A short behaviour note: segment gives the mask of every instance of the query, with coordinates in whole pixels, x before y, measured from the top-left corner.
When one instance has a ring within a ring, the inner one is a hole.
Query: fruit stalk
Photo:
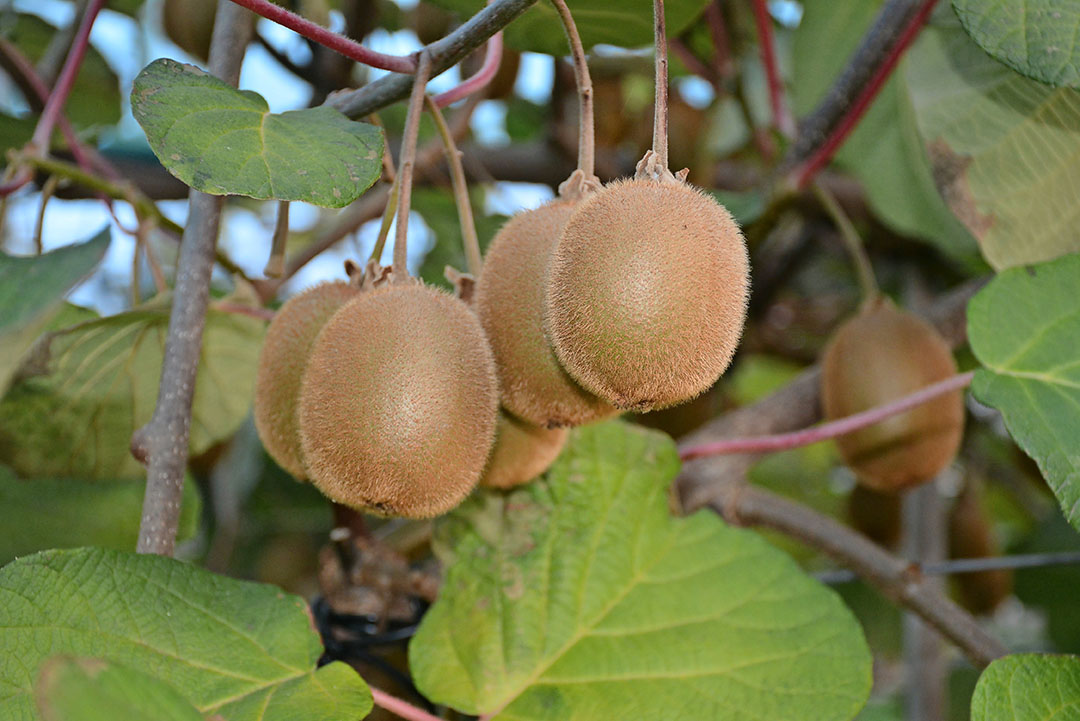
[[[567,36],[572,56],[579,99],[579,116],[578,168],[584,175],[584,180],[592,180],[595,176],[595,139],[592,83],[582,42],[571,13],[564,0],[551,0],[558,12]]]
[[[435,96],[434,101],[439,108],[444,108],[488,86],[499,70],[503,53],[503,42],[502,33],[498,32],[488,40],[483,63],[478,71],[453,88]]]
[[[663,0],[654,0],[655,72],[655,103],[652,148],[659,166],[665,170],[668,166],[668,62],[666,42],[666,30]]]
[[[792,449],[826,440],[870,426],[948,393],[967,386],[971,383],[974,372],[966,372],[933,384],[894,401],[841,419],[798,431],[788,433],[731,439],[685,447],[680,452],[680,457],[683,461],[718,455],[741,453],[759,453]]]
[[[424,49],[420,54],[416,75],[408,108],[398,166],[398,198],[397,223],[392,268],[399,281],[408,276],[407,263],[407,234],[410,204],[420,118],[426,90],[426,85],[430,77],[431,67],[430,54]]]
[[[405,701],[374,687],[370,687],[374,704],[408,721],[443,721],[440,718],[412,705]]]
[[[468,272],[478,278],[483,263],[465,175],[461,159],[462,153],[457,147],[452,134],[439,108],[437,100],[425,95],[428,109],[435,123],[443,143],[450,173],[455,203],[457,208]]]
[[[779,72],[772,30],[772,22],[767,6],[766,0],[753,0],[753,6],[761,55],[765,70],[774,125],[785,138],[794,138],[796,131],[795,121],[785,101],[783,85]]]
[[[278,206],[278,212],[272,239],[271,252],[263,272],[266,277],[279,278],[284,270],[284,257],[289,229],[289,201],[279,201]]]
[[[873,271],[862,240],[851,221],[832,193],[822,183],[813,183],[813,190],[840,232],[841,237],[854,265],[860,287],[863,301],[867,301],[878,295],[879,291]]]

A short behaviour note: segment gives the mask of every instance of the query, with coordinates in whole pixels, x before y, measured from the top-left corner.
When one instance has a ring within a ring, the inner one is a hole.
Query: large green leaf
[[[314,669],[323,649],[304,601],[272,586],[233,580],[166,557],[85,548],[65,551],[48,551],[19,559],[0,570],[0,672],[0,718],[12,721],[36,720],[31,688],[45,660],[57,654],[93,656],[144,671],[173,687],[204,714],[218,713],[228,721],[339,721],[362,718],[371,708],[371,696],[361,678],[348,666],[338,662]]]
[[[480,494],[445,519],[438,536],[449,562],[443,587],[410,646],[410,665],[419,688],[431,699],[469,713],[493,714],[501,720],[714,719],[851,719],[864,704],[870,688],[870,656],[857,622],[834,593],[804,575],[792,560],[751,532],[729,528],[708,511],[677,520],[668,511],[667,490],[679,467],[674,444],[667,436],[618,422],[577,429],[547,478],[507,495]]]
[[[1024,78],[986,55],[964,32],[952,13],[943,13],[921,35],[908,57],[907,76],[919,129],[928,149],[937,184],[950,208],[976,237],[986,260],[996,269],[1045,260],[1079,250],[1080,198],[1080,92],[1070,89],[1054,89]]]
[[[13,257],[0,252],[0,394],[6,389],[24,353],[28,350],[44,327],[60,308],[63,296],[73,287],[88,276],[101,261],[109,244],[110,234],[107,227],[85,243],[67,246],[36,257]]]
[[[129,451],[131,434],[150,419],[156,402],[169,315],[167,306],[159,301],[145,308],[87,322],[48,335],[34,348],[30,362],[19,372],[22,377],[0,402],[0,462],[8,463],[22,476],[118,479],[143,477],[145,471]],[[260,346],[266,324],[261,320],[211,309],[207,315],[195,392],[190,448],[195,455],[231,435],[249,413]]]
[[[1069,522],[1080,530],[1080,407],[1080,255],[1071,255],[1041,265],[1004,271],[970,301],[968,308],[968,334],[973,352],[984,367],[976,372],[972,389],[978,399],[1000,410],[1012,437],[1036,462],[1059,500]]]
[[[0,465],[0,529],[0,565],[17,557],[50,548],[65,548],[91,545],[122,550],[134,549],[137,539],[145,490],[145,480],[114,480],[86,481],[46,478],[20,479],[8,468]],[[199,520],[200,498],[194,482],[190,479],[185,482],[177,540],[184,540],[196,534]]]
[[[320,107],[272,115],[265,100],[255,92],[238,90],[195,67],[160,58],[143,69],[135,80],[131,96],[133,114],[143,129],[154,152],[168,171],[193,188],[211,194],[238,194],[255,198],[301,201],[327,207],[343,207],[357,198],[380,176],[384,146],[381,128],[350,120],[333,108]]]
[[[1073,721],[1080,717],[1080,657],[1032,654],[1015,654],[996,660],[985,669],[980,677],[972,699],[971,721]]]
[[[121,720],[142,721],[205,721],[197,709],[173,688],[163,682],[137,670],[95,659],[58,656],[45,663],[34,689],[38,710],[44,721],[117,721]]]
[[[117,78],[101,54],[91,45],[82,61],[74,86],[64,107],[64,113],[77,129],[84,130],[116,124],[120,119],[120,90]],[[57,29],[35,15],[20,13],[1,13],[0,18],[0,34],[15,45],[30,61],[37,63],[45,53]]]
[[[566,0],[586,50],[600,43],[632,48],[653,44],[653,0]],[[540,0],[504,30],[507,44],[512,48],[556,55],[566,55],[569,51],[565,33],[554,6],[547,0]],[[682,33],[701,13],[710,0],[668,0],[665,4],[665,17],[669,36],[674,37]],[[437,4],[470,17],[484,7],[484,0],[434,0]]]
[[[1025,76],[1053,85],[1080,88],[1080,45],[1077,41],[1080,30],[1080,3],[1071,0],[953,0],[953,6],[963,26],[979,46],[992,56]]]
[[[856,175],[863,185],[872,208],[884,223],[901,233],[922,239],[936,246],[970,270],[981,266],[975,239],[950,211],[936,189],[927,156],[916,125],[907,83],[902,71],[896,71],[836,156],[836,162]],[[792,84],[793,104],[798,115],[809,113],[825,94],[853,52],[878,11],[880,1],[837,3],[830,0],[805,0],[803,18],[794,35],[794,80]]]

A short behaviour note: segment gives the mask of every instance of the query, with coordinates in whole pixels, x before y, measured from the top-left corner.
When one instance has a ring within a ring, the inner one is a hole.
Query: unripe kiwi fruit
[[[749,282],[749,264],[743,236],[729,212],[706,193],[681,182],[639,179],[617,181],[582,201],[573,212],[552,255],[546,292],[546,327],[557,356],[567,372],[585,388],[619,408],[646,411],[678,404],[705,392],[728,367],[739,340],[745,319]]]
[[[166,36],[186,52],[203,61],[207,61],[215,19],[217,4],[216,0],[165,0],[163,11],[163,22]]]
[[[565,445],[569,431],[564,428],[547,429],[524,422],[500,411],[497,428],[495,444],[480,484],[489,487],[506,489],[526,483],[546,471],[556,459]]]
[[[440,516],[460,503],[478,482],[494,441],[498,404],[498,388],[492,354],[479,323],[466,304],[448,294],[416,282],[390,283],[362,292],[339,309],[323,327],[312,350],[300,393],[299,418],[304,459],[312,481],[329,498],[353,508],[412,518]]]
[[[254,420],[259,437],[270,456],[283,468],[299,480],[308,478],[303,461],[297,411],[302,377],[317,335],[329,318],[346,302],[359,293],[356,288],[344,282],[333,282],[315,286],[289,299],[275,314],[265,336],[257,371],[254,405]]]
[[[609,417],[617,413],[617,409],[579,386],[562,368],[544,334],[545,276],[551,253],[576,204],[570,201],[557,200],[537,208],[517,214],[506,223],[492,241],[475,288],[474,306],[495,354],[503,407],[522,420],[546,428],[581,425]]]
[[[879,296],[867,301],[857,315],[840,326],[827,344],[822,361],[822,401],[825,418],[833,421],[892,401],[956,374],[956,365],[948,345],[936,331],[924,321],[896,307],[890,300]],[[842,457],[861,482],[880,491],[895,491],[930,481],[953,460],[961,443],[964,418],[963,391],[955,390],[876,424],[836,438]]]

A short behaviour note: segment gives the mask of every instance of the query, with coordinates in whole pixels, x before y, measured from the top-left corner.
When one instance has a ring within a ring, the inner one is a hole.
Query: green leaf
[[[110,231],[106,228],[84,243],[67,246],[35,257],[13,257],[0,252],[0,394],[6,389],[21,359],[48,322],[60,309],[63,296],[91,273],[103,258],[110,241]]]
[[[1080,31],[1080,5],[1074,0],[997,0],[991,3],[984,0],[953,0],[953,7],[964,28],[978,45],[993,57],[1026,76],[1051,85],[1080,88],[1080,45],[1076,42]]]
[[[972,389],[979,400],[1000,410],[1009,432],[1023,450],[1033,457],[1061,504],[1067,520],[1080,531],[1080,438],[1075,430],[1080,427],[1080,306],[1076,290],[1080,287],[1080,255],[1071,255],[1044,264],[1004,271],[970,301],[968,308],[968,335],[973,352],[984,368],[976,372]]]
[[[996,660],[985,669],[979,679],[972,700],[971,721],[1063,721],[1080,718],[1080,659],[1075,656],[1031,654],[1015,654]]]
[[[937,247],[969,270],[982,270],[975,239],[950,211],[937,191],[923,144],[918,132],[904,73],[898,70],[892,76],[837,154],[834,162],[855,174],[863,185],[874,212],[885,224],[900,233],[921,239]],[[807,0],[804,4],[804,17],[795,33],[794,58],[793,106],[799,115],[809,113],[826,93],[876,15],[881,2],[836,3],[829,0]]]
[[[414,188],[412,196],[412,209],[421,214],[434,236],[433,244],[421,263],[419,275],[426,283],[451,288],[449,282],[445,279],[444,272],[447,264],[462,272],[468,272],[456,205],[452,194],[449,190],[434,188]],[[480,247],[482,254],[507,218],[500,215],[485,215],[483,208],[483,190],[478,188],[469,193]]]
[[[870,689],[870,655],[857,623],[834,593],[804,575],[792,560],[751,532],[729,528],[709,511],[678,520],[669,515],[666,492],[679,467],[674,443],[665,435],[617,422],[575,429],[568,447],[543,480],[507,495],[491,493],[473,498],[443,521],[437,538],[449,560],[444,586],[409,647],[410,666],[419,689],[432,700],[471,714],[484,713],[503,720],[608,719],[851,719],[862,706]]]
[[[135,80],[131,96],[133,113],[159,160],[174,176],[199,191],[214,194],[238,194],[260,199],[302,201],[325,207],[343,207],[357,198],[379,177],[384,147],[381,128],[353,121],[326,106],[272,115],[264,98],[252,91],[239,91],[195,67],[160,58],[143,69]]]
[[[653,4],[651,0],[566,0],[586,50],[600,43],[632,48],[653,45]],[[507,27],[504,32],[507,45],[516,49],[562,56],[569,53],[568,43],[559,17],[553,5],[546,1],[538,2]],[[668,35],[673,38],[682,33],[701,13],[710,0],[668,0],[665,4],[665,17]],[[458,12],[464,16],[471,16],[483,8],[485,0],[434,0],[436,4]]]
[[[1080,183],[1080,92],[1069,89],[1054,89],[1022,77],[987,56],[962,30],[952,13],[944,13],[923,32],[907,58],[907,75],[919,129],[928,149],[936,184],[953,212],[975,236],[987,261],[996,269],[1048,260],[1080,249],[1080,204],[1075,202]]]
[[[139,671],[93,658],[75,658],[67,656],[57,656],[46,662],[34,688],[38,711],[45,721],[114,721],[125,719],[144,721],[205,721],[197,709],[173,688],[159,680]]]
[[[32,351],[30,362],[21,369],[21,378],[0,402],[0,460],[25,477],[43,476],[110,479],[143,478],[145,470],[129,453],[131,434],[149,420],[156,403],[169,316],[168,306],[158,301],[147,307],[87,322],[49,334]],[[208,311],[196,384],[190,444],[194,456],[231,435],[250,411],[256,366],[266,323],[255,318],[213,310]]]
[[[370,692],[355,671],[341,662],[314,669],[323,649],[304,601],[272,586],[233,580],[166,557],[85,548],[76,550],[48,551],[19,559],[0,570],[0,648],[18,650],[0,657],[0,718],[24,721],[35,719],[31,687],[46,659],[57,654],[91,655],[149,673],[177,690],[203,714],[219,714],[228,721],[338,721],[361,718],[372,708]]]
[[[87,48],[72,90],[64,107],[64,114],[78,131],[114,125],[120,120],[120,92],[118,79],[100,53],[92,46]],[[0,35],[12,43],[32,62],[36,64],[42,59],[57,29],[35,15],[20,13],[2,13],[0,17]]]
[[[17,557],[50,548],[66,548],[91,545],[120,550],[134,549],[137,540],[145,488],[145,480],[121,480],[86,481],[46,478],[20,479],[8,468],[0,465],[0,529],[0,565]],[[199,491],[191,478],[185,481],[177,540],[185,540],[194,536],[198,528],[200,508]]]

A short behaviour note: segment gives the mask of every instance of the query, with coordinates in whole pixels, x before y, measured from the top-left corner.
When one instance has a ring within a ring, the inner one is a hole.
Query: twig
[[[34,246],[36,255],[40,255],[44,252],[43,241],[43,234],[46,211],[49,201],[55,192],[59,182],[59,176],[51,175],[42,187],[39,211],[35,226],[34,237]]]
[[[1001,643],[986,633],[970,615],[946,597],[928,587],[917,571],[905,561],[892,555],[857,532],[809,508],[762,489],[744,484],[733,484],[708,505],[731,523],[739,525],[768,527],[797,539],[851,568],[891,599],[916,613],[951,641],[979,668],[1009,652]]]
[[[414,56],[395,56],[374,51],[355,41],[327,29],[267,0],[232,0],[233,2],[254,12],[259,15],[290,29],[304,37],[314,41],[346,57],[366,65],[399,73],[410,73],[416,70],[417,65]]]
[[[775,125],[782,135],[789,139],[794,137],[796,132],[795,121],[785,101],[783,84],[780,77],[772,29],[772,21],[765,0],[752,0],[762,61],[765,69],[773,120]]]
[[[653,0],[654,16],[655,78],[654,124],[652,142],[652,149],[655,154],[657,164],[665,170],[668,166],[668,66],[665,15],[664,14],[664,0]]]
[[[209,296],[209,288],[223,199],[192,190],[189,196],[189,219],[182,238],[156,408],[149,423],[135,432],[131,444],[133,455],[148,466],[148,474],[137,548],[137,552],[172,555],[175,545],[190,433],[191,415]],[[210,71],[228,84],[236,87],[241,63],[252,29],[247,11],[232,3],[221,3],[218,7],[210,53]]]
[[[408,721],[444,721],[438,717],[412,705],[405,701],[391,695],[374,687],[369,687],[376,705]]]
[[[289,232],[289,209],[290,205],[288,201],[280,201],[277,205],[277,216],[273,233],[271,250],[263,274],[268,277],[277,278],[282,275],[284,268],[284,258]]]
[[[310,66],[300,66],[295,63],[283,52],[270,43],[262,34],[256,32],[253,39],[280,65],[292,74],[305,81],[312,82],[314,79]]]
[[[490,83],[497,73],[501,63],[503,52],[503,40],[501,32],[496,32],[487,42],[483,63],[477,72],[456,86],[434,97],[434,101],[439,108],[443,108],[484,88]]]
[[[456,146],[451,132],[436,102],[430,96],[426,96],[428,109],[434,120],[445,147],[445,153],[450,171],[452,187],[458,214],[468,271],[474,278],[478,278],[483,263],[465,175],[461,159],[461,153]]]
[[[887,0],[848,63],[817,108],[800,124],[799,135],[781,166],[796,187],[802,187],[827,163],[860,119],[886,81],[907,48],[915,38],[933,9],[937,0]]]
[[[915,392],[888,403],[847,417],[795,432],[744,438],[734,438],[682,448],[679,455],[683,461],[718,455],[740,453],[759,453],[785,450],[805,446],[852,432],[880,422],[892,416],[897,415],[946,393],[968,386],[971,382],[974,371],[956,375],[925,387]]]
[[[418,67],[408,107],[398,165],[398,197],[397,220],[392,267],[398,283],[408,276],[407,263],[407,234],[411,201],[411,195],[420,118],[422,112],[427,83],[431,72],[431,59],[427,51],[421,51]]]
[[[1023,554],[995,557],[962,558],[932,563],[917,564],[918,572],[925,576],[938,575],[951,575],[1011,569],[1050,567],[1060,565],[1073,565],[1080,564],[1080,551]],[[858,579],[858,575],[846,568],[815,573],[815,578],[823,583],[836,584],[851,582]]]
[[[733,67],[726,25],[721,4],[723,0],[714,0],[705,7],[704,18],[708,27],[714,51],[713,64],[720,86],[724,84],[730,77],[733,71]]]
[[[579,102],[578,168],[584,176],[583,180],[590,181],[595,180],[595,134],[593,88],[586,57],[581,39],[571,13],[564,0],[551,0],[559,15],[566,33],[572,57]]]
[[[493,0],[490,5],[473,16],[452,33],[425,47],[430,56],[432,76],[437,75],[460,61],[529,8],[537,0]],[[338,94],[328,99],[327,104],[336,108],[351,118],[360,118],[409,96],[414,81],[411,75],[392,74],[379,79],[357,90]]]
[[[812,187],[814,193],[838,228],[843,242],[854,265],[860,287],[863,300],[867,301],[878,295],[879,291],[873,269],[867,254],[862,240],[850,219],[831,192],[822,183],[814,183]]]

